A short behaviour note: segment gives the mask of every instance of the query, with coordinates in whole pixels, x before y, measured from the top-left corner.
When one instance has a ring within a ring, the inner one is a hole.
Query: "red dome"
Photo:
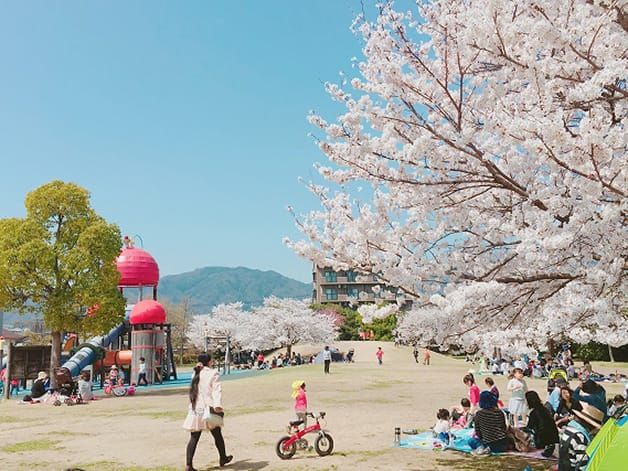
[[[152,300],[143,300],[134,306],[130,314],[129,319],[130,324],[134,325],[139,324],[164,324],[166,321],[166,313],[164,308],[159,302]]]
[[[116,260],[117,268],[120,274],[119,286],[127,287],[134,286],[157,286],[159,281],[159,268],[155,260],[149,253],[142,249],[130,247],[132,248],[124,248],[119,256]]]

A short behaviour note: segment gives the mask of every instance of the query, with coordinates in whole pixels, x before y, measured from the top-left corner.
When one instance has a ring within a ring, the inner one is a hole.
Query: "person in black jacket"
[[[43,396],[46,392],[46,386],[47,374],[43,371],[38,372],[38,378],[34,381],[31,390],[31,399],[37,399]]]
[[[554,420],[550,412],[542,403],[536,391],[528,391],[524,396],[531,411],[529,415],[528,423],[526,428],[533,432],[535,445],[536,449],[544,449],[543,454],[546,457],[551,456],[555,450],[555,446],[559,441],[558,431]]]

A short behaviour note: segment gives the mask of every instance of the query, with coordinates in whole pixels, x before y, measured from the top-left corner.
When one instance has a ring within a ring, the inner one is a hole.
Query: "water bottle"
[[[400,427],[395,427],[394,432],[395,433],[394,440],[394,445],[395,447],[399,447],[400,445],[400,439],[401,431]]]

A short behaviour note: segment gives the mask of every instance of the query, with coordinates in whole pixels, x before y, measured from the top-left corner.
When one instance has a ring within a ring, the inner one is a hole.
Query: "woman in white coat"
[[[202,431],[209,430],[214,438],[215,444],[220,456],[220,466],[224,466],[233,459],[232,455],[227,455],[224,441],[221,431],[221,427],[208,424],[203,417],[206,407],[210,407],[213,414],[223,415],[221,395],[221,385],[218,371],[209,366],[211,358],[206,352],[198,356],[199,362],[194,369],[194,374],[191,384],[189,395],[190,403],[188,413],[183,425],[184,429],[190,431],[190,438],[186,451],[186,471],[196,471],[193,467],[193,459]]]

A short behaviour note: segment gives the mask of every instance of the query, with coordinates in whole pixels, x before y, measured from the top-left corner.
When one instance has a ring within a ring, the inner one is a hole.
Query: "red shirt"
[[[377,358],[381,358],[382,357],[384,353],[383,350],[378,350],[376,353]]]

